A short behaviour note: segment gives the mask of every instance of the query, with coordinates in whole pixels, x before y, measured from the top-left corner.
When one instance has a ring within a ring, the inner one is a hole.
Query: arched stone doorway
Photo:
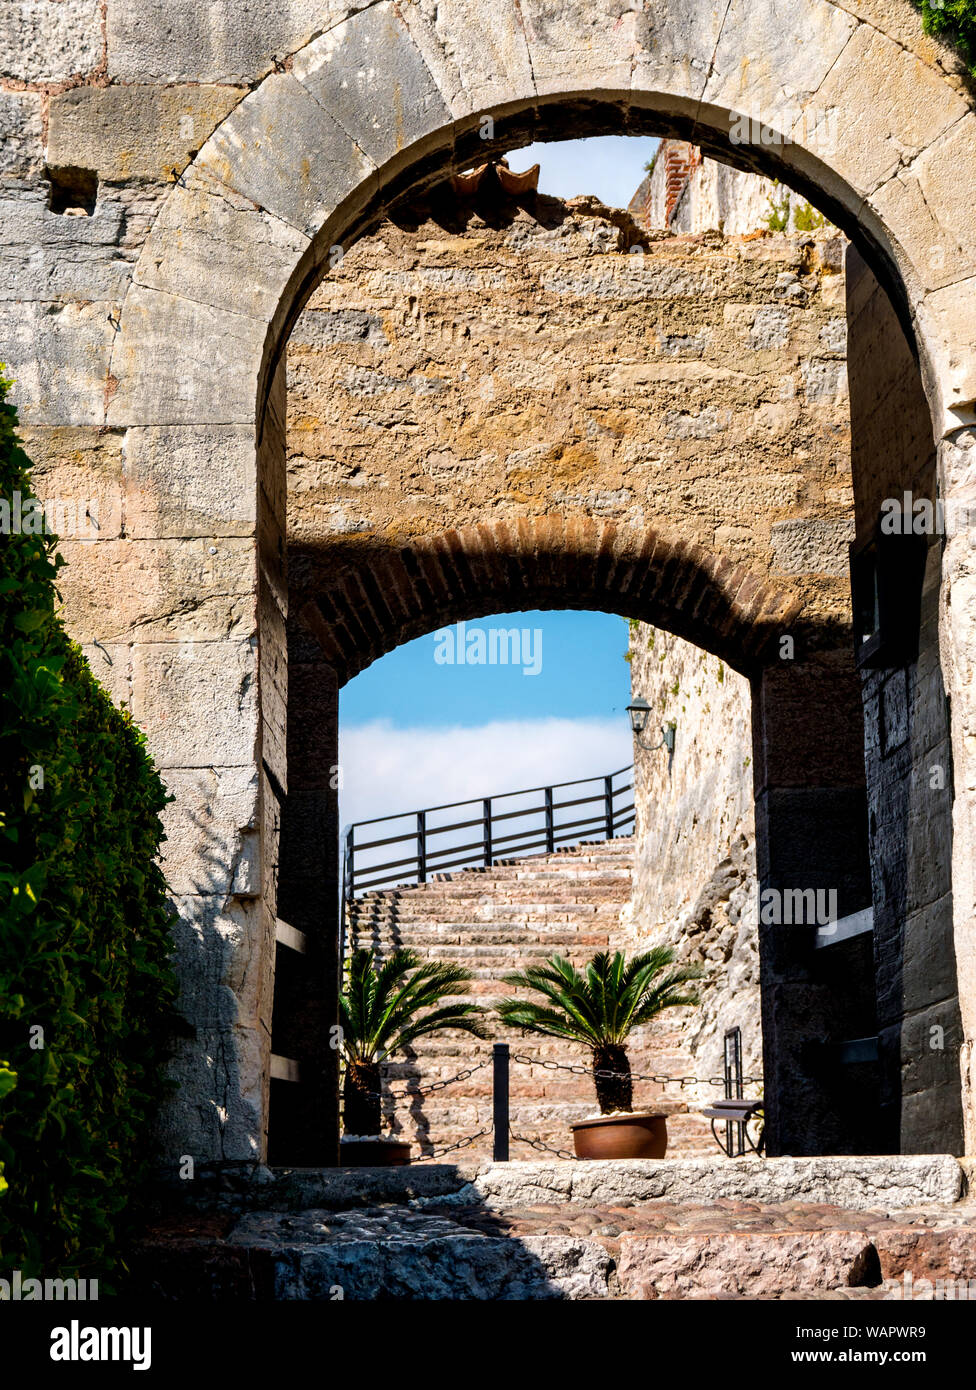
[[[253,538],[253,563],[237,585],[259,613],[257,631],[209,643],[206,652],[166,654],[173,704],[201,680],[214,691],[212,719],[187,732],[179,754],[185,767],[212,766],[214,726],[236,732],[228,762],[255,771],[258,888],[241,892],[232,917],[221,916],[226,883],[194,907],[198,943],[185,957],[189,994],[202,1000],[185,1060],[183,1101],[173,1120],[172,1148],[242,1159],[262,1153],[266,1126],[278,808],[288,790],[285,739],[286,671],[281,354],[290,326],[329,262],[398,197],[492,152],[564,133],[675,131],[734,162],[776,173],[810,196],[859,246],[915,340],[947,498],[963,488],[972,456],[974,247],[966,198],[974,119],[968,98],[940,68],[915,29],[888,33],[829,0],[812,0],[784,21],[776,4],[735,2],[721,13],[705,2],[681,13],[578,13],[475,16],[440,6],[436,18],[382,4],[345,19],[295,53],[241,102],[194,158],[153,225],[125,298],[106,387],[105,424],[126,432],[126,451],[138,486],[165,494],[173,471],[208,506],[215,533]],[[966,678],[972,581],[962,537],[947,546],[942,664],[953,699],[953,744],[958,786],[969,786],[971,701]],[[974,1033],[969,927],[972,910],[970,800],[956,796],[953,866],[956,942],[963,991],[964,1060]],[[768,144],[730,146],[727,133],[743,112],[755,109],[775,135]],[[835,110],[845,140],[826,149],[822,123],[809,117]],[[138,545],[147,571],[162,565],[151,526]],[[153,652],[138,655],[151,681]],[[180,603],[179,581],[160,579]],[[365,66],[374,76],[368,93],[360,84]]]

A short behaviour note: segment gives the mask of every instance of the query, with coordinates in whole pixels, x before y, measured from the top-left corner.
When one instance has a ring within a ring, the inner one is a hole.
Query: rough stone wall
[[[652,706],[644,742],[659,742],[661,725],[675,721],[677,750],[671,763],[664,751],[648,752],[635,745],[635,799],[637,819],[632,941],[672,944],[679,960],[701,964],[708,972],[699,1012],[683,1022],[683,1040],[698,1075],[721,1075],[724,1031],[737,1026],[741,1029],[744,1073],[762,1076],[762,1054],[752,718],[750,683],[719,659],[670,634],[642,623],[631,623],[631,690]],[[716,230],[728,236],[766,235],[778,220],[795,228],[797,212],[802,222],[810,206],[801,197],[774,181],[710,160],[688,142],[665,139],[627,210],[646,228],[698,234]],[[848,396],[843,388],[836,395],[831,423],[840,441],[847,440]],[[833,238],[835,231],[817,216],[810,218],[819,238]],[[853,489],[831,494],[850,508]],[[847,333],[838,325],[834,344],[843,350]],[[831,467],[831,448],[823,446],[822,467]],[[709,1090],[699,1087],[695,1097],[705,1100]],[[761,1086],[752,1085],[746,1094],[761,1094]]]
[[[659,526],[762,574],[780,577],[819,622],[845,622],[846,544],[854,532],[846,429],[843,294],[839,239],[644,235],[628,217],[588,200],[464,201],[447,191],[409,217],[387,222],[347,253],[297,323],[289,344],[289,535],[292,593],[314,594],[370,552],[469,524],[555,514]]]
[[[682,1039],[699,1075],[722,1075],[723,1033],[736,1025],[741,1028],[745,1074],[762,1076],[755,841],[750,683],[715,657],[667,633],[642,623],[631,624],[630,653],[632,689],[652,706],[643,742],[660,743],[662,725],[676,723],[675,756],[670,762],[666,750],[646,751],[635,745],[635,871],[630,938],[634,946],[673,945],[678,960],[702,965],[708,973],[701,990],[702,1008],[682,1022]],[[694,1096],[702,1100],[715,1093],[699,1087]]]

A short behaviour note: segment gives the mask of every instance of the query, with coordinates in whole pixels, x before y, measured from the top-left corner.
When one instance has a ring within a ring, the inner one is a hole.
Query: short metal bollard
[[[509,1137],[510,1129],[509,1106],[509,1044],[496,1042],[493,1046],[493,1161],[498,1162],[509,1161]]]

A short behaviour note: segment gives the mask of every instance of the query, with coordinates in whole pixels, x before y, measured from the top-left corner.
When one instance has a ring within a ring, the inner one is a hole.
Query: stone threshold
[[[854,1211],[881,1210],[891,1212],[926,1207],[950,1207],[966,1196],[968,1162],[949,1155],[883,1155],[758,1158],[687,1158],[616,1161],[513,1161],[505,1163],[420,1163],[398,1168],[274,1168],[241,1164],[200,1171],[194,1181],[156,1189],[160,1205],[202,1210],[304,1211],[312,1208],[338,1210],[389,1204],[449,1203],[456,1207],[519,1207],[536,1204],[577,1204],[598,1205],[663,1201],[706,1203],[721,1200],[762,1203],[827,1203]]]

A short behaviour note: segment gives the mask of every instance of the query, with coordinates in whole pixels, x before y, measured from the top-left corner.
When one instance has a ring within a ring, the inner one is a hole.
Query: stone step
[[[404,1168],[278,1170],[224,1184],[220,1206],[199,1182],[181,1205],[159,1213],[131,1254],[129,1295],[194,1301],[231,1300],[348,1300],[481,1300],[872,1299],[938,1295],[938,1280],[968,1295],[976,1279],[976,1204],[961,1200],[962,1172],[954,1159],[937,1156],[748,1160],[689,1159],[620,1163],[533,1161],[478,1166],[465,1162],[421,1163]]]

